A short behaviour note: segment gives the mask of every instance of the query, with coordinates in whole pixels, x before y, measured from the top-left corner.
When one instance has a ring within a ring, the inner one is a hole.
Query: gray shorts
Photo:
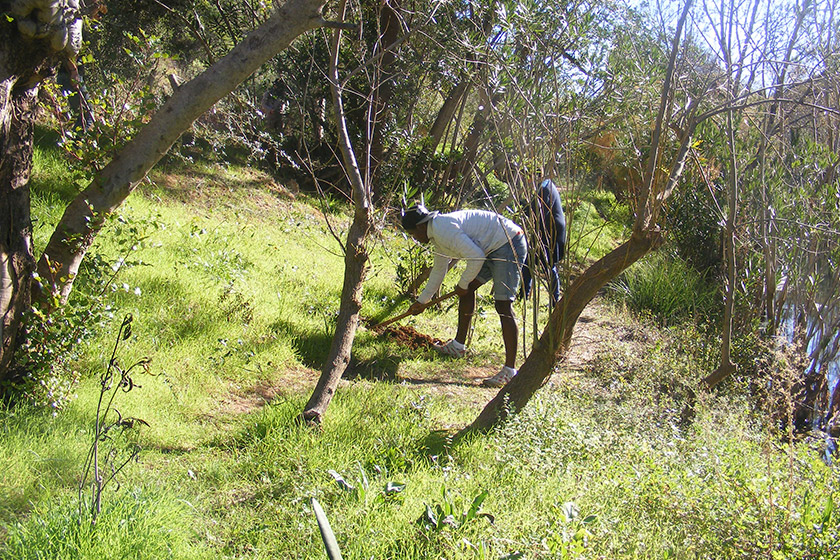
[[[499,301],[514,301],[518,293],[521,279],[521,270],[527,254],[527,246],[524,234],[520,233],[513,237],[510,241],[486,256],[484,263],[476,278],[483,284],[492,279],[494,300]]]

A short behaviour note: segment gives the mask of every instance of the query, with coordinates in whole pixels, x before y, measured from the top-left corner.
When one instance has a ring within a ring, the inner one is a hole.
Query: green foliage
[[[60,293],[42,284],[40,288],[41,296],[24,316],[23,330],[24,334],[23,342],[16,350],[16,361],[21,373],[12,379],[9,386],[3,388],[4,393],[27,400],[38,406],[44,406],[57,410],[63,408],[72,398],[74,385],[79,379],[79,374],[73,365],[85,351],[84,345],[92,339],[111,314],[111,308],[102,292],[92,294],[83,288],[77,290],[69,304],[63,306]],[[113,276],[99,277],[108,286]]]
[[[428,248],[416,243],[411,239],[407,235],[403,234],[406,242],[406,249],[395,255],[396,261],[396,279],[400,294],[405,294],[412,295],[412,286],[416,290],[418,278],[432,266],[432,256]]]
[[[723,220],[714,200],[710,195],[708,187],[704,183],[696,184],[687,182],[674,195],[670,203],[666,217],[669,233],[681,258],[702,274],[714,276],[719,272],[722,265],[721,237]],[[722,200],[724,196],[722,185],[713,184],[714,196],[717,200]]]
[[[564,560],[582,557],[587,551],[589,543],[589,539],[593,536],[588,527],[597,521],[597,515],[591,515],[581,518],[580,513],[576,505],[570,501],[558,506],[554,506],[553,511],[552,531],[546,539],[546,545],[550,554]]]
[[[190,525],[195,521],[195,510],[172,494],[133,486],[105,503],[96,525],[79,522],[77,505],[69,501],[58,501],[43,510],[37,509],[31,516],[6,527],[7,533],[0,549],[0,559],[33,560],[47,558],[63,558],[112,560],[128,558],[150,558],[194,560],[215,558],[207,546],[195,541]]]
[[[57,105],[58,121],[61,127],[61,139],[59,144],[64,149],[84,183],[88,183],[134,136],[140,128],[146,124],[161,102],[161,92],[153,86],[155,76],[169,59],[169,55],[162,51],[163,46],[159,37],[140,30],[137,35],[126,33],[127,44],[123,49],[131,61],[127,75],[118,74],[91,59],[87,62],[88,75],[97,72],[101,73],[101,79],[90,81],[102,83],[97,87],[89,87],[84,83],[65,93],[54,84],[51,94]],[[76,114],[78,110],[71,101],[82,95],[84,117]]]
[[[802,498],[801,515],[795,517],[790,532],[783,536],[782,550],[774,557],[779,558],[835,558],[840,557],[840,545],[838,531],[840,524],[840,517],[835,500],[840,497],[840,493],[835,490],[827,495],[816,495],[810,492],[806,491]]]
[[[118,276],[128,270],[146,264],[138,254],[151,246],[150,238],[161,226],[159,213],[151,212],[146,215],[127,219],[121,212],[101,217],[104,221],[103,234],[107,241],[98,240],[91,248],[81,266],[69,301],[63,305],[61,295],[36,277],[39,284],[38,294],[33,305],[24,317],[24,342],[17,350],[16,359],[21,372],[5,390],[8,395],[17,395],[39,406],[46,406],[56,410],[64,407],[73,396],[73,388],[81,376],[74,364],[85,351],[85,345],[113,318],[114,302],[117,292],[140,295],[141,289],[126,282],[117,282]],[[36,148],[36,176],[40,177],[35,193],[35,199],[40,201],[32,208],[37,220],[40,211],[49,216],[52,212],[40,205],[49,201],[61,208],[66,202],[55,199],[67,187],[66,178],[76,176],[75,166],[68,165],[51,144],[52,135],[46,135]]]
[[[660,253],[655,253],[636,263],[607,286],[613,297],[625,303],[636,312],[650,314],[663,324],[674,324],[689,320],[706,320],[715,313],[718,297],[714,288],[699,274],[692,268],[688,267],[683,260]]]
[[[440,532],[445,530],[454,531],[460,530],[468,523],[480,517],[485,517],[492,523],[495,517],[490,514],[479,510],[488,495],[488,491],[484,490],[474,497],[468,509],[464,510],[463,499],[459,496],[451,496],[445,486],[441,486],[441,501],[432,505],[425,503],[425,511],[418,520],[418,524],[427,531]]]
[[[394,497],[405,489],[405,484],[389,481],[384,486],[380,493],[371,494],[370,489],[370,483],[364,468],[359,463],[358,467],[359,475],[355,485],[336,471],[331,468],[328,472],[333,478],[341,489],[351,493],[356,499],[366,503],[369,499],[374,500],[390,499]],[[375,468],[381,472],[381,468],[377,466]]]
[[[574,262],[583,263],[599,259],[615,248],[617,239],[621,239],[628,229],[629,210],[626,203],[618,203],[611,192],[579,189],[567,194],[567,199],[563,201],[566,214],[568,234],[568,252]]]

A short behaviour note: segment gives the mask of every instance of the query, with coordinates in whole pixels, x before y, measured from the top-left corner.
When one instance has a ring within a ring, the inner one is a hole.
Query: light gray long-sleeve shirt
[[[522,229],[512,221],[496,213],[482,210],[462,210],[450,213],[437,215],[427,222],[427,234],[434,247],[435,252],[434,265],[425,288],[416,301],[423,303],[428,303],[440,287],[449,268],[450,262],[455,259],[466,260],[466,267],[458,283],[458,287],[465,288],[478,276],[486,256],[510,241],[515,236],[522,233]]]

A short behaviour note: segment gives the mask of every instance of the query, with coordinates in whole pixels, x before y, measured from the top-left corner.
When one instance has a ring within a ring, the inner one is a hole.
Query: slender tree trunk
[[[430,172],[427,162],[440,144],[446,132],[452,125],[457,113],[469,91],[470,84],[468,79],[464,78],[449,93],[440,109],[428,135],[429,142],[423,145],[423,151],[413,172],[413,182],[418,183],[423,183]],[[456,130],[453,136],[458,134]]]
[[[372,226],[372,206],[370,185],[363,179],[348,130],[343,103],[343,94],[338,72],[338,61],[341,32],[336,29],[332,47],[330,70],[330,79],[339,137],[339,142],[346,175],[352,187],[354,206],[354,215],[345,250],[345,272],[338,320],[329,355],[315,389],[306,405],[302,414],[303,419],[310,423],[320,423],[350,360],[352,346],[358,324],[362,300],[363,284],[368,267],[369,256],[366,241]],[[346,10],[346,0],[342,0],[338,12],[343,20]]]
[[[479,107],[476,111],[471,129],[465,140],[463,157],[452,167],[452,173],[442,183],[446,184],[452,179],[464,181],[474,168],[478,160],[479,150],[488,125],[490,112],[492,109],[492,101],[490,93],[486,88],[482,88],[481,101]]]
[[[66,302],[82,260],[107,216],[122,204],[148,172],[163,156],[182,133],[202,114],[247,78],[263,64],[288,46],[298,35],[327,24],[320,14],[325,0],[289,0],[275,14],[238,44],[228,54],[191,81],[183,84],[154,116],[66,209],[38,263],[38,274],[59,291]]]
[[[591,266],[568,287],[550,315],[548,324],[515,377],[492,399],[466,431],[477,431],[486,430],[505,418],[508,414],[522,409],[552,373],[554,365],[564,357],[569,348],[574,328],[581,313],[602,287],[631,265],[656,248],[661,244],[661,235],[657,230],[632,235],[630,239]]]
[[[430,140],[428,149],[430,153],[434,153],[443,138],[445,132],[456,114],[456,112],[464,97],[469,92],[469,81],[463,78],[449,93],[444,101],[430,130],[428,135]]]
[[[359,322],[359,316],[362,302],[363,284],[368,267],[368,255],[366,241],[370,228],[370,218],[368,210],[357,208],[348,235],[345,257],[345,269],[340,308],[329,355],[317,384],[303,411],[303,418],[309,423],[320,423],[343,375],[350,361],[352,347]]]
[[[710,389],[733,373],[737,369],[731,360],[731,344],[734,314],[735,285],[736,273],[735,242],[735,222],[737,214],[738,190],[738,173],[733,118],[732,112],[727,112],[727,129],[730,157],[728,175],[728,210],[725,224],[724,243],[724,249],[726,261],[726,280],[725,301],[721,347],[721,360],[719,366],[710,374],[703,379],[703,383]]]
[[[401,27],[399,18],[395,10],[400,8],[398,0],[392,0],[394,7],[387,1],[383,3],[380,12],[380,25],[381,39],[379,43],[379,48],[384,50],[379,70],[380,78],[374,93],[374,101],[372,115],[368,126],[372,131],[370,166],[368,182],[372,185],[372,193],[374,200],[378,200],[381,195],[380,167],[385,158],[384,123],[388,116],[389,108],[394,89],[393,84],[393,65],[397,57],[396,51],[390,47],[396,43],[400,35]]]

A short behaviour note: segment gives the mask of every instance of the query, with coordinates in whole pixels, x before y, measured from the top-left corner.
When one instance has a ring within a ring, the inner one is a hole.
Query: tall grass
[[[703,277],[678,257],[657,252],[636,263],[608,285],[608,291],[614,299],[622,301],[634,311],[651,315],[663,324],[673,324],[689,320],[704,320],[712,316],[719,298],[714,286],[710,285]]]

